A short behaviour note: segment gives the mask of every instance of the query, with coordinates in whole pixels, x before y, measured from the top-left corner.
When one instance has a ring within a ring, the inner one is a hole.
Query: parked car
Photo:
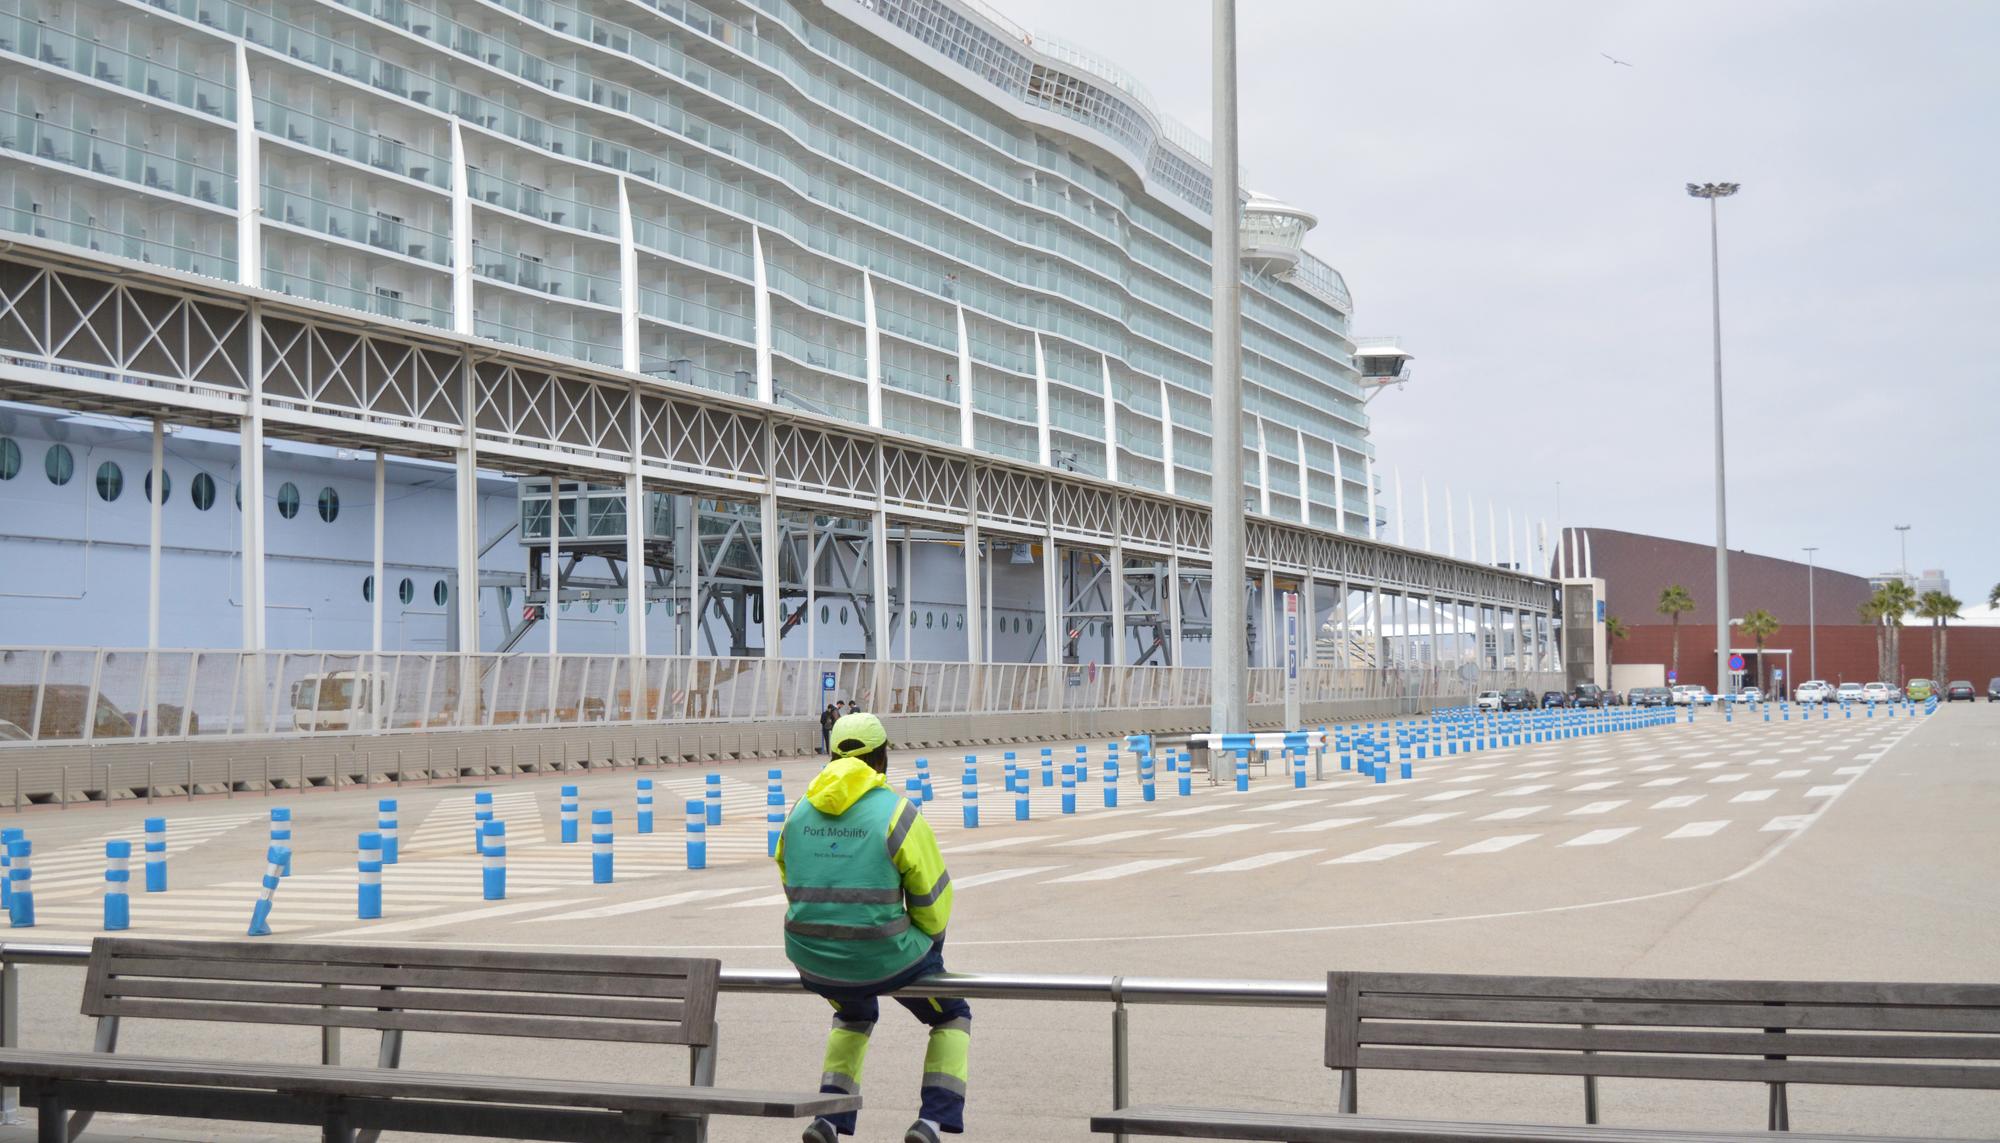
[[[1630,692],[1630,704],[1635,707],[1656,707],[1673,705],[1674,700],[1672,692],[1667,687],[1637,687]]]
[[[1716,698],[1701,684],[1685,684],[1673,687],[1674,701],[1676,705],[1712,705]]]
[[[1987,691],[1987,696],[1989,703],[1994,702],[2000,702],[2000,676],[1989,680]]]
[[[1578,707],[1600,708],[1605,705],[1604,691],[1595,684],[1584,683],[1576,686],[1571,694],[1571,705]]]
[[[1953,680],[1946,687],[1944,693],[1944,700],[1948,702],[1962,701],[1977,702],[1977,693],[1970,680]]]
[[[1888,702],[1895,701],[1897,691],[1886,683],[1877,681],[1865,684],[1862,689],[1862,696],[1864,702]]]
[[[1510,688],[1502,691],[1502,710],[1529,710],[1534,708],[1534,695],[1526,688]]]
[[[1936,691],[1936,686],[1933,681],[1925,678],[1912,678],[1908,683],[1905,689],[1905,693],[1910,701],[1923,701],[1929,699]]]
[[[1835,697],[1840,702],[1845,703],[1865,701],[1865,688],[1862,684],[1850,682],[1844,682],[1838,685]]]
[[[1503,709],[1503,697],[1502,692],[1495,690],[1478,692],[1474,701],[1474,708],[1479,711],[1499,711]]]
[[[1764,699],[1761,688],[1753,685],[1744,687],[1728,695],[1722,697],[1723,701],[1742,703],[1761,703]]]
[[[1551,690],[1543,693],[1540,704],[1544,708],[1561,708],[1570,705],[1568,697],[1564,692]]]
[[[1829,684],[1821,680],[1808,680],[1797,685],[1794,691],[1793,700],[1801,704],[1807,704],[1831,701],[1833,693]]]

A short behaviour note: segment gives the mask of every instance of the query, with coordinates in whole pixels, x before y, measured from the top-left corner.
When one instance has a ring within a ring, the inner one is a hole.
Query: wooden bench
[[[714,1089],[715,1011],[719,963],[711,959],[544,953],[441,948],[99,938],[93,945],[84,987],[83,1014],[97,1018],[94,1052],[0,1049],[0,1079],[21,1086],[23,1102],[38,1106],[38,1143],[75,1139],[96,1111],[322,1126],[324,1141],[370,1141],[383,1130],[561,1141],[699,1141],[712,1114],[803,1119],[860,1106],[858,1096]],[[406,1032],[685,1046],[690,1049],[690,1085],[410,1071],[398,1068]],[[114,1055],[121,1023],[126,1017],[313,1027],[380,1031],[376,1067],[126,1056]]]
[[[1790,1131],[1785,1085],[1793,1083],[2000,1090],[2000,985],[1631,979],[1336,972],[1329,974],[1325,1059],[1340,1074],[1339,1115],[1141,1106],[1092,1117],[1093,1131],[1135,1135],[1321,1143],[1362,1140],[1457,1141],[1486,1140],[1771,1140],[1771,1131]],[[1584,1125],[1553,1126],[1428,1120],[1358,1115],[1358,1072],[1367,1069],[1584,1077]],[[1689,1131],[1596,1127],[1598,1077],[1761,1082],[1770,1087],[1768,1131]],[[1786,1134],[1791,1141],[1907,1137]]]

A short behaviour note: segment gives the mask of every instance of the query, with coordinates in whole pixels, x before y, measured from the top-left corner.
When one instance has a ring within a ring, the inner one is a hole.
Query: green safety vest
[[[788,904],[784,926],[786,954],[803,977],[832,985],[865,986],[888,980],[915,964],[929,951],[933,938],[914,926],[905,907],[903,878],[893,859],[917,818],[916,807],[884,786],[868,790],[839,814],[828,814],[803,798],[794,806],[784,825],[781,842]]]

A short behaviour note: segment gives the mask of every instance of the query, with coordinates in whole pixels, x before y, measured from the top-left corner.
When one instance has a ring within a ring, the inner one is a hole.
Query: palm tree
[[[1923,594],[1917,601],[1916,614],[1931,621],[1932,631],[1932,652],[1931,670],[1934,683],[1941,687],[1946,673],[1946,624],[1950,619],[1959,618],[1963,603],[1945,592],[1934,590]]]
[[[1678,678],[1679,630],[1681,614],[1696,609],[1695,601],[1687,588],[1679,584],[1672,584],[1662,589],[1656,608],[1657,612],[1670,617],[1673,629],[1672,638],[1671,671]]]
[[[1996,583],[1989,593],[1987,605],[1992,608],[2000,609],[2000,583]]]
[[[1906,616],[1916,605],[1916,594],[1912,586],[1899,578],[1881,584],[1863,609],[1863,620],[1882,624],[1883,629],[1880,635],[1883,652],[1881,681],[1897,686],[1900,676],[1900,633]]]
[[[1875,628],[1877,643],[1877,669],[1875,673],[1878,679],[1886,678],[1886,665],[1888,657],[1888,631],[1885,621],[1885,605],[1878,591],[1859,607],[1859,618],[1863,623]]]
[[[1768,683],[1764,654],[1766,641],[1781,629],[1781,622],[1766,609],[1758,608],[1746,614],[1740,622],[1744,632],[1754,640],[1758,658],[1760,689]]]
[[[1615,642],[1627,639],[1630,633],[1627,627],[1617,615],[1608,616],[1605,622],[1605,628],[1607,639],[1607,671],[1611,671],[1611,665],[1615,655],[1613,648]]]

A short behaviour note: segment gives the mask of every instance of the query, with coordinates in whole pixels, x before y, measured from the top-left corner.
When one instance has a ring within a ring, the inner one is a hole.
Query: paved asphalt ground
[[[1036,774],[1030,823],[1016,823],[996,751],[982,752],[980,829],[960,824],[960,755],[934,756],[931,808],[959,893],[946,958],[957,971],[1308,979],[1337,968],[1510,973],[2000,981],[2000,708],[1982,704],[1920,717],[1724,723],[1721,718],[1418,763],[1414,779],[1377,784],[1336,769],[1299,791],[1275,766],[1244,795],[1195,775],[1193,796],[1180,798],[1163,772],[1156,801],[1145,804],[1128,757],[1116,809],[1103,808],[1100,742],[1072,818]],[[490,787],[510,838],[510,899],[483,903],[470,838],[475,783],[35,811],[18,818],[35,843],[40,927],[9,938],[78,943],[97,933],[104,839],[132,837],[148,812],[170,819],[173,890],[133,897],[134,934],[241,937],[261,869],[268,807],[292,808],[296,871],[278,892],[273,937],[717,955],[729,967],[780,967],[782,898],[764,851],[764,763],[724,765],[726,825],[710,832],[710,869],[683,869],[682,801],[702,788],[702,768],[655,771],[659,833],[633,836],[633,772],[504,780]],[[1140,1007],[1132,1012],[1134,1100],[1331,1109],[1334,1077],[1322,1067],[1318,1011]],[[969,1138],[1080,1141],[1088,1113],[1110,1106],[1109,1010],[1087,1003],[976,1001]],[[720,1084],[813,1088],[827,1011],[814,997],[728,995],[723,1000]],[[2000,1093],[1793,1088],[1792,1122],[1800,1129],[2000,1137]],[[1363,1110],[1580,1123],[1581,1081],[1364,1073]],[[643,1079],[684,1075],[677,1053],[411,1037],[404,1066]],[[1600,1097],[1607,1124],[1761,1127],[1765,1094],[1760,1086],[1606,1080]],[[914,1112],[922,1029],[890,1005],[874,1038],[860,1139],[897,1139]],[[129,1022],[120,1049],[298,1061],[317,1059],[316,1033]],[[385,874],[386,918],[355,921],[352,844],[382,795],[400,797],[404,860]],[[22,1037],[30,1045],[88,1048],[73,968],[24,969]],[[588,846],[558,843],[558,786],[580,784],[583,807],[617,811],[618,882],[591,885]],[[150,1139],[303,1138],[311,1135],[105,1116],[103,1132]],[[719,1123],[717,1141],[796,1138],[787,1123]],[[799,795],[817,760],[782,763],[787,800]],[[349,1059],[372,1058],[372,1036],[347,1033]],[[909,777],[911,755],[897,754],[891,777]]]

